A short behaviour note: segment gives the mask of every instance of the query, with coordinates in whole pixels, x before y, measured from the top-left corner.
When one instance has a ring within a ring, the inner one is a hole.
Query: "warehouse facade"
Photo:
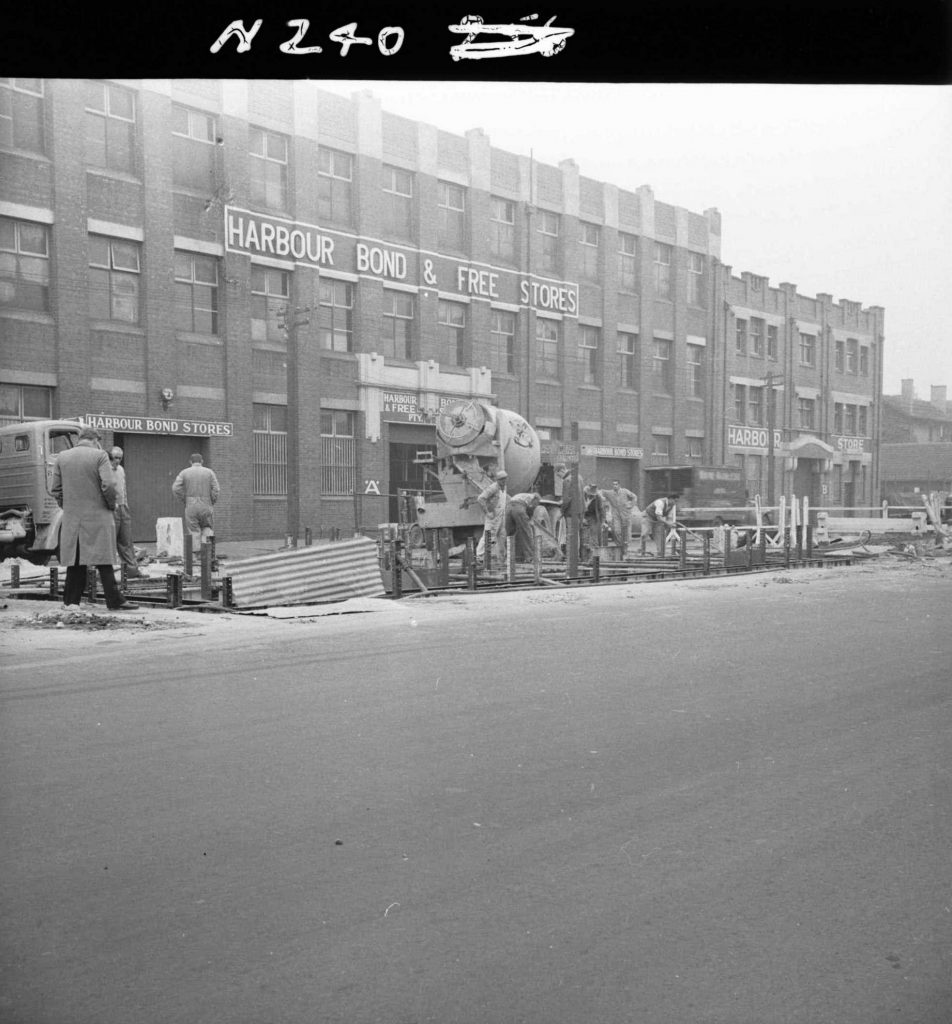
[[[84,415],[125,448],[131,501],[142,541],[148,539],[156,517],[178,513],[169,486],[193,450],[201,452],[222,483],[218,533],[229,538],[274,537],[289,531],[369,530],[395,517],[397,488],[426,486],[420,454],[434,448],[434,412],[457,398],[481,397],[522,413],[537,429],[551,458],[578,456],[583,477],[640,488],[648,465],[740,462],[755,493],[766,494],[765,456],[774,452],[777,489],[863,502],[877,494],[876,446],[883,310],[803,295],[721,264],[721,218],[714,208],[699,214],[658,201],[649,185],[631,190],[583,177],[573,159],[552,166],[494,148],[480,128],[459,136],[387,113],[369,93],[345,99],[306,82],[181,80],[131,82],[5,79],[0,91],[0,419]],[[773,447],[765,440],[767,375],[776,369]]]

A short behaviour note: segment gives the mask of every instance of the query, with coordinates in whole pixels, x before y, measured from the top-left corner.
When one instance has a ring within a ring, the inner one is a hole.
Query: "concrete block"
[[[156,557],[180,558],[184,557],[183,522],[180,517],[173,518],[159,518],[156,522]]]

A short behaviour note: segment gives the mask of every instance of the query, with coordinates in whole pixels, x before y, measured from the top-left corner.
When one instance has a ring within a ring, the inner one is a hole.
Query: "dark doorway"
[[[156,521],[161,518],[181,517],[184,505],[172,494],[171,487],[178,473],[189,465],[189,456],[194,452],[201,452],[207,461],[207,444],[194,438],[182,438],[163,435],[116,434],[113,443],[123,448],[129,506],[132,514],[133,541],[140,543],[153,543],[156,538]]]
[[[389,446],[389,510],[390,522],[400,522],[398,503],[398,490],[403,489],[418,491],[427,496],[434,493],[440,493],[440,489],[434,477],[427,472],[428,466],[423,460],[428,456],[435,458],[436,445],[432,443],[419,443],[391,442]]]

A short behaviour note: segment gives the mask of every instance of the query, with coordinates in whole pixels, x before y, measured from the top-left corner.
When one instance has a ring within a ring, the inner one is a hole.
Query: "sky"
[[[929,399],[931,385],[952,385],[952,86],[858,85],[475,82],[316,80],[318,87],[347,96],[368,88],[389,112],[460,134],[474,127],[485,129],[492,146],[556,165],[565,158],[575,159],[582,176],[630,189],[650,184],[657,200],[699,213],[714,206],[722,215],[722,259],[738,275],[745,270],[767,277],[771,286],[790,281],[807,297],[820,293],[885,308],[884,393],[898,394],[903,379],[913,379],[918,397]]]

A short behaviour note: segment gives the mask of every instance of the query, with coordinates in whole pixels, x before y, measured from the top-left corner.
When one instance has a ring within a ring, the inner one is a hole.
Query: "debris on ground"
[[[55,610],[36,613],[30,616],[22,616],[15,619],[10,623],[12,627],[50,629],[77,629],[85,631],[120,629],[133,627],[137,629],[156,629],[169,628],[169,624],[158,622],[142,616],[133,616],[126,613],[99,612],[81,607],[77,609],[60,608]]]

